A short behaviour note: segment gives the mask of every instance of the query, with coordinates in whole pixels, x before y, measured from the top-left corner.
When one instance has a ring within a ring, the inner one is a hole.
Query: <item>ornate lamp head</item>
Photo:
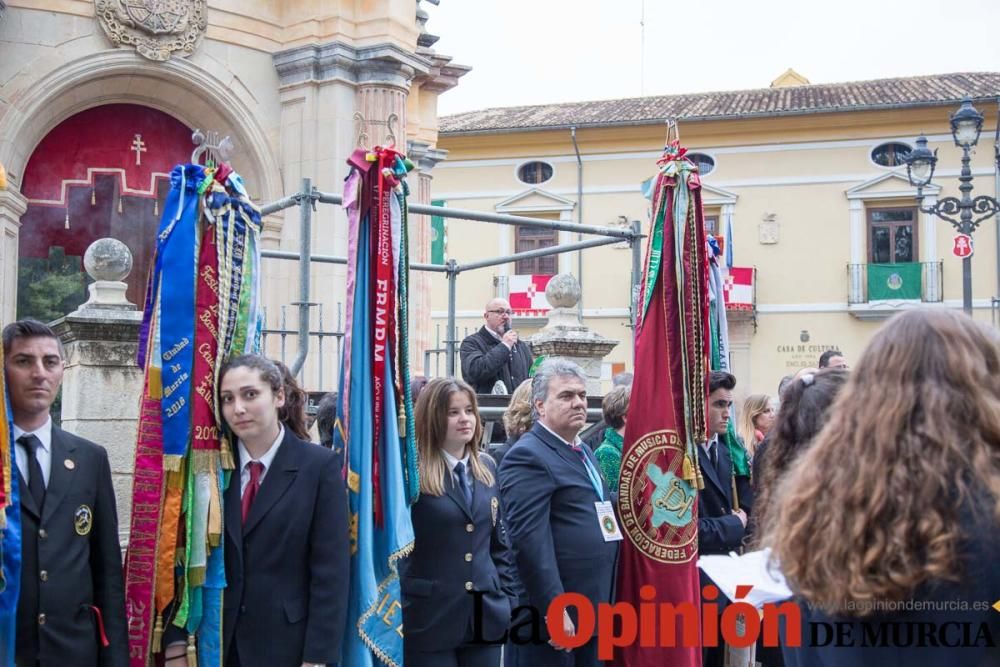
[[[971,97],[965,96],[958,111],[950,115],[950,121],[954,142],[959,148],[968,149],[974,147],[978,142],[984,119],[983,115],[973,107]]]
[[[936,155],[937,149],[932,152],[927,146],[927,138],[922,134],[916,141],[916,146],[905,159],[908,179],[911,185],[918,188],[923,188],[931,182],[937,159]]]

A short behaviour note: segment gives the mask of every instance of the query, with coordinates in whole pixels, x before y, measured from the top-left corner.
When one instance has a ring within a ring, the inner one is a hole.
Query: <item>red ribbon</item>
[[[218,346],[218,286],[216,230],[214,225],[206,225],[202,236],[196,290],[195,349],[192,380],[194,391],[192,397],[192,449],[197,450],[216,450],[220,447],[214,409],[214,372]]]
[[[374,190],[375,201],[370,250],[374,271],[373,295],[371,316],[373,325],[372,352],[373,386],[373,459],[374,519],[376,527],[383,527],[383,511],[381,497],[379,444],[382,433],[382,424],[385,407],[386,363],[392,364],[391,355],[395,346],[396,310],[396,294],[390,199],[393,195],[393,185],[397,182],[390,170],[388,177],[383,170],[391,169],[398,153],[390,149],[376,149],[378,156],[377,186]]]
[[[102,647],[106,648],[110,646],[110,642],[107,637],[105,632],[102,614],[101,613],[100,608],[94,605],[90,605],[90,609],[94,612],[96,619]]]
[[[126,606],[128,622],[131,667],[146,667],[154,612],[154,584],[157,573],[157,541],[161,528],[162,495],[164,483],[161,412],[160,399],[150,397],[148,376],[143,394],[137,441],[129,546],[125,561]],[[173,572],[169,570],[166,578],[172,583]]]

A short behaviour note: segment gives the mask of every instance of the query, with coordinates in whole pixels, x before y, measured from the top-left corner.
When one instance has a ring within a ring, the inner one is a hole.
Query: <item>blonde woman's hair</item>
[[[448,413],[452,394],[463,391],[469,399],[476,416],[476,423],[472,437],[466,445],[463,455],[469,454],[469,469],[475,478],[488,487],[494,484],[493,473],[480,457],[479,444],[482,438],[483,428],[474,391],[466,382],[453,378],[434,378],[421,390],[415,408],[415,426],[418,454],[418,467],[421,493],[437,496],[443,495],[445,488],[444,480],[448,469],[442,450],[447,432]]]
[[[753,456],[757,443],[755,434],[756,428],[753,422],[758,416],[766,412],[772,404],[771,397],[765,394],[753,394],[746,398],[741,409],[738,424],[738,433],[743,440],[747,452]]]
[[[630,401],[631,385],[620,385],[614,387],[606,394],[602,400],[602,415],[605,422],[608,426],[616,430],[622,428],[625,423],[625,419]]]
[[[520,383],[511,396],[509,404],[502,417],[503,425],[509,439],[519,437],[528,431],[534,423],[533,415],[533,405],[531,399],[531,392],[532,380],[528,378]]]
[[[921,585],[936,581],[959,581],[963,539],[981,539],[980,531],[963,530],[963,520],[974,507],[987,507],[985,517],[995,530],[1000,521],[1000,348],[996,332],[957,311],[915,310],[897,315],[876,333],[840,393],[812,446],[798,458],[776,490],[764,535],[791,586],[809,602],[855,616],[867,616],[875,606],[855,603],[877,600],[898,601],[910,598]]]

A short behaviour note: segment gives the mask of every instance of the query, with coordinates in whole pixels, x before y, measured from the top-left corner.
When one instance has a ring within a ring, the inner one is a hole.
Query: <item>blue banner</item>
[[[155,321],[159,328],[162,355],[163,419],[164,456],[182,457],[186,452],[190,433],[191,374],[193,369],[196,264],[198,251],[197,225],[198,219],[198,187],[204,178],[204,169],[199,165],[188,164],[175,167],[171,174],[171,189],[166,199],[159,231],[154,280],[158,283],[160,293],[159,308]],[[169,462],[165,460],[165,467],[172,469]],[[160,360],[154,358],[154,365],[158,366]]]
[[[9,459],[2,462],[11,472],[11,495],[5,511],[7,524],[2,533],[2,563],[4,582],[4,587],[0,595],[0,664],[4,667],[13,667],[15,656],[16,624],[16,613],[19,597],[21,570],[21,526],[19,492],[19,477],[15,462],[15,443],[9,442]],[[6,386],[2,395],[6,406],[7,423],[6,427],[8,436],[13,434],[12,414],[9,402],[6,397]]]
[[[348,454],[347,480],[351,531],[351,579],[347,629],[342,664],[353,667],[402,666],[402,632],[401,598],[396,562],[412,549],[413,534],[406,494],[392,365],[386,363],[384,383],[386,390],[381,432],[378,442],[373,442],[372,322],[370,312],[371,267],[369,257],[370,228],[367,216],[360,223],[357,248],[353,321],[348,323],[351,342],[349,348],[351,370],[349,379],[344,376],[345,363],[341,364],[339,415],[347,416],[346,443],[341,429],[335,429],[335,448],[346,447]],[[377,448],[380,465],[379,478],[384,521],[380,528],[374,521],[373,458]],[[349,382],[349,406],[343,406],[344,382]]]

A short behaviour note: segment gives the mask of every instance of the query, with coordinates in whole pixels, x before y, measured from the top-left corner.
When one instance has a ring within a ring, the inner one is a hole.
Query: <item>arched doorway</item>
[[[164,112],[136,104],[111,104],[91,108],[73,115],[52,129],[33,151],[26,165],[21,191],[29,204],[20,221],[17,316],[49,321],[69,313],[86,300],[86,278],[81,261],[88,245],[98,238],[110,236],[123,241],[133,253],[133,269],[127,280],[127,298],[142,308],[146,278],[155,243],[155,234],[172,167],[191,158],[191,129]]]

